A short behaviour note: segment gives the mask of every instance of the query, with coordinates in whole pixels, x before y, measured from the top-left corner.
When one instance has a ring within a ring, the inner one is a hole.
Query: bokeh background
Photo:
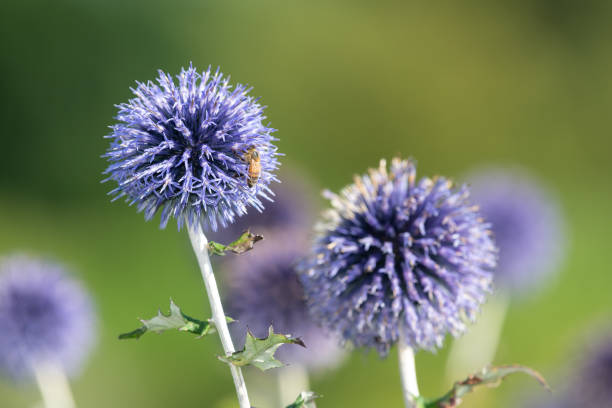
[[[114,104],[127,100],[135,80],[153,79],[158,68],[174,73],[191,61],[200,68],[218,65],[236,81],[250,84],[261,97],[278,137],[285,164],[307,176],[315,187],[337,189],[383,157],[399,154],[418,159],[420,174],[460,177],[479,164],[521,164],[545,182],[560,199],[570,237],[566,261],[558,276],[537,295],[510,308],[496,362],[518,362],[537,368],[554,383],[577,347],[597,325],[612,321],[610,252],[612,220],[612,169],[610,131],[612,127],[612,3],[604,0],[474,1],[446,1],[415,4],[403,1],[231,1],[5,0],[0,6],[0,114],[2,126],[0,153],[0,255],[18,250],[50,256],[69,264],[95,295],[101,319],[99,345],[81,377],[74,382],[75,396],[81,407],[233,407],[233,387],[227,368],[213,356],[221,350],[216,338],[198,340],[177,333],[146,337],[137,342],[118,342],[116,334],[137,327],[136,317],[147,317],[172,296],[188,313],[205,316],[209,307],[187,236],[171,225],[165,231],[122,203],[110,203],[106,193],[112,186],[101,184],[107,129],[113,122]],[[339,370],[314,378],[313,389],[324,395],[320,407],[401,407],[402,400],[395,352],[387,360],[357,352]],[[527,379],[513,378],[498,389],[467,397],[465,407],[516,407],[517,396],[541,392]],[[416,355],[422,393],[434,397],[449,387],[443,377],[447,347],[435,355],[423,352]],[[0,380],[0,407],[31,407],[38,399],[37,389]]]

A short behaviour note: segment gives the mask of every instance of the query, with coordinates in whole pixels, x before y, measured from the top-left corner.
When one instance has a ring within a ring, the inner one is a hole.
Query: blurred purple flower
[[[309,316],[304,296],[304,292],[295,269],[295,265],[305,252],[304,238],[299,230],[285,230],[274,235],[275,239],[265,239],[255,250],[233,258],[227,263],[229,288],[226,299],[229,315],[239,320],[232,325],[233,333],[239,337],[239,343],[243,345],[247,327],[258,337],[265,337],[269,326],[273,324],[275,331],[301,337],[308,348],[287,346],[279,348],[277,355],[280,360],[288,364],[300,364],[312,370],[319,370],[332,368],[340,362],[344,354],[337,345],[338,341],[315,324]]]
[[[473,200],[479,204],[481,213],[487,221],[491,223],[495,241],[499,249],[499,259],[495,274],[495,284],[500,287],[517,293],[524,292],[534,287],[558,268],[565,243],[563,224],[557,204],[536,181],[523,171],[515,169],[485,168],[469,177]]]
[[[0,264],[0,369],[15,379],[22,379],[31,376],[33,365],[50,362],[58,364],[69,373],[74,374],[79,368],[95,342],[96,334],[96,318],[90,297],[78,283],[68,278],[60,265],[23,256],[13,256],[3,260]]]
[[[581,351],[572,353],[571,371],[564,375],[562,381],[555,389],[554,394],[545,398],[533,398],[520,406],[527,408],[589,408],[593,407],[602,408],[612,408],[612,331],[603,336],[598,329],[597,341],[585,350],[583,345]],[[592,333],[589,338],[593,337]]]
[[[489,229],[468,199],[467,188],[453,189],[451,182],[444,178],[416,180],[416,168],[412,162],[394,159],[388,174],[385,160],[381,161],[379,168],[362,177],[355,177],[355,183],[343,189],[340,195],[327,192],[333,208],[325,213],[309,260],[302,265],[301,279],[304,285],[310,307],[316,319],[343,338],[360,347],[374,347],[384,356],[400,337],[412,348],[433,350],[441,345],[447,332],[457,336],[466,329],[466,320],[473,321],[491,286],[492,270],[495,265],[496,251]]]
[[[242,232],[249,229],[254,233],[263,234],[267,240],[277,234],[281,234],[288,229],[307,231],[311,228],[314,220],[314,213],[312,200],[313,194],[313,189],[306,180],[292,172],[281,171],[282,183],[275,186],[274,197],[274,202],[267,203],[264,212],[252,211],[224,229],[219,230],[210,234],[210,239],[223,243],[230,243],[240,236]],[[259,246],[267,244],[264,240]]]
[[[573,372],[568,387],[566,399],[572,407],[585,407],[612,408],[612,333],[599,340],[596,344],[591,347],[578,369]]]
[[[274,129],[264,126],[263,106],[248,94],[251,89],[239,84],[233,88],[219,70],[212,72],[210,68],[200,74],[191,65],[177,76],[178,86],[170,75],[159,70],[158,85],[152,82],[140,83],[132,91],[136,97],[118,106],[117,125],[112,126],[111,145],[105,156],[111,162],[105,173],[110,176],[104,181],[115,180],[119,186],[110,192],[116,200],[124,196],[130,204],[136,204],[139,211],[143,211],[148,221],[161,209],[161,226],[165,227],[171,217],[176,217],[179,229],[186,216],[190,223],[198,221],[216,231],[219,222],[224,227],[233,222],[236,217],[246,214],[248,206],[263,210],[262,198],[270,200],[269,184],[277,179],[273,173],[278,166],[277,149],[272,143],[276,139],[271,136]],[[250,160],[245,155],[254,148],[259,156],[261,171],[258,180],[249,176]]]

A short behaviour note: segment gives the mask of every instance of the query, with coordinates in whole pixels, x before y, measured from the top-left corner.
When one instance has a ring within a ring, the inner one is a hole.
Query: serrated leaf
[[[243,232],[241,236],[238,239],[227,245],[224,245],[210,240],[208,246],[211,254],[217,255],[224,256],[228,251],[236,254],[241,254],[248,251],[252,249],[255,243],[264,239],[262,235],[253,234],[248,230]]]
[[[450,391],[440,398],[433,400],[428,400],[422,397],[417,398],[417,408],[453,408],[458,406],[462,401],[462,397],[477,387],[483,385],[490,387],[496,387],[500,385],[503,379],[509,375],[516,373],[523,373],[529,375],[537,381],[546,389],[550,392],[550,388],[546,381],[540,373],[528,367],[519,365],[507,365],[503,366],[486,367],[479,373],[471,375],[466,379],[455,383]]]
[[[148,331],[152,331],[157,333],[161,333],[168,330],[186,331],[197,335],[200,337],[216,332],[216,328],[211,320],[204,321],[193,318],[183,313],[179,307],[170,299],[170,311],[168,315],[163,314],[159,309],[157,315],[150,319],[146,320],[140,320],[144,325],[133,331],[119,335],[119,339],[138,339]],[[226,317],[229,324],[234,321],[232,318]]]
[[[316,408],[314,400],[321,397],[319,395],[311,391],[304,391],[300,393],[300,394],[294,402],[285,408]]]
[[[249,330],[246,336],[245,345],[243,349],[227,356],[218,356],[221,361],[238,366],[252,365],[264,371],[273,368],[278,368],[285,365],[275,358],[274,354],[279,347],[284,344],[295,344],[306,347],[300,338],[294,338],[289,335],[274,333],[272,325],[270,326],[267,338],[256,338]]]

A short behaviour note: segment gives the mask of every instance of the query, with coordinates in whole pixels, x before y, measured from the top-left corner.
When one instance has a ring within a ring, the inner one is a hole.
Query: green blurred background
[[[236,81],[250,84],[268,107],[267,114],[277,132],[285,163],[311,177],[315,186],[337,189],[383,157],[399,154],[417,158],[421,175],[443,174],[458,177],[481,163],[522,164],[546,182],[561,199],[571,241],[563,271],[540,295],[511,306],[496,362],[520,362],[540,369],[553,383],[580,341],[595,324],[612,320],[611,271],[609,267],[612,196],[610,142],[612,95],[612,4],[604,0],[478,1],[443,1],[418,4],[402,1],[198,1],[4,0],[0,6],[0,74],[2,133],[0,169],[0,255],[18,250],[51,256],[68,263],[94,293],[101,317],[99,345],[81,377],[74,381],[75,396],[81,407],[231,407],[233,387],[227,368],[213,356],[221,350],[216,339],[196,340],[178,333],[144,338],[138,342],[117,342],[115,334],[130,329],[159,306],[166,306],[170,295],[190,313],[206,315],[208,304],[186,234],[172,226],[162,230],[122,203],[110,203],[106,193],[112,186],[100,184],[108,125],[113,124],[114,104],[127,100],[135,80],[153,79],[158,68],[174,73],[191,61],[200,68],[218,65]],[[357,351],[341,369],[313,379],[313,389],[324,395],[320,407],[401,407],[402,400],[395,352],[384,360]],[[514,407],[518,395],[540,392],[532,383],[516,377],[499,389],[466,398],[465,407]],[[435,396],[450,386],[442,379],[447,348],[435,355],[422,352],[416,357],[423,394]],[[1,380],[0,407],[31,407],[38,399],[37,389]]]

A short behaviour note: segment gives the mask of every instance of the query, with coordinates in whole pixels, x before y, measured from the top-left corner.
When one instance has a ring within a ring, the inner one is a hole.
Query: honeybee
[[[253,187],[258,181],[260,177],[261,173],[261,163],[259,154],[255,147],[256,146],[251,146],[245,153],[243,156],[243,160],[248,163],[247,178],[247,183],[248,187]]]

